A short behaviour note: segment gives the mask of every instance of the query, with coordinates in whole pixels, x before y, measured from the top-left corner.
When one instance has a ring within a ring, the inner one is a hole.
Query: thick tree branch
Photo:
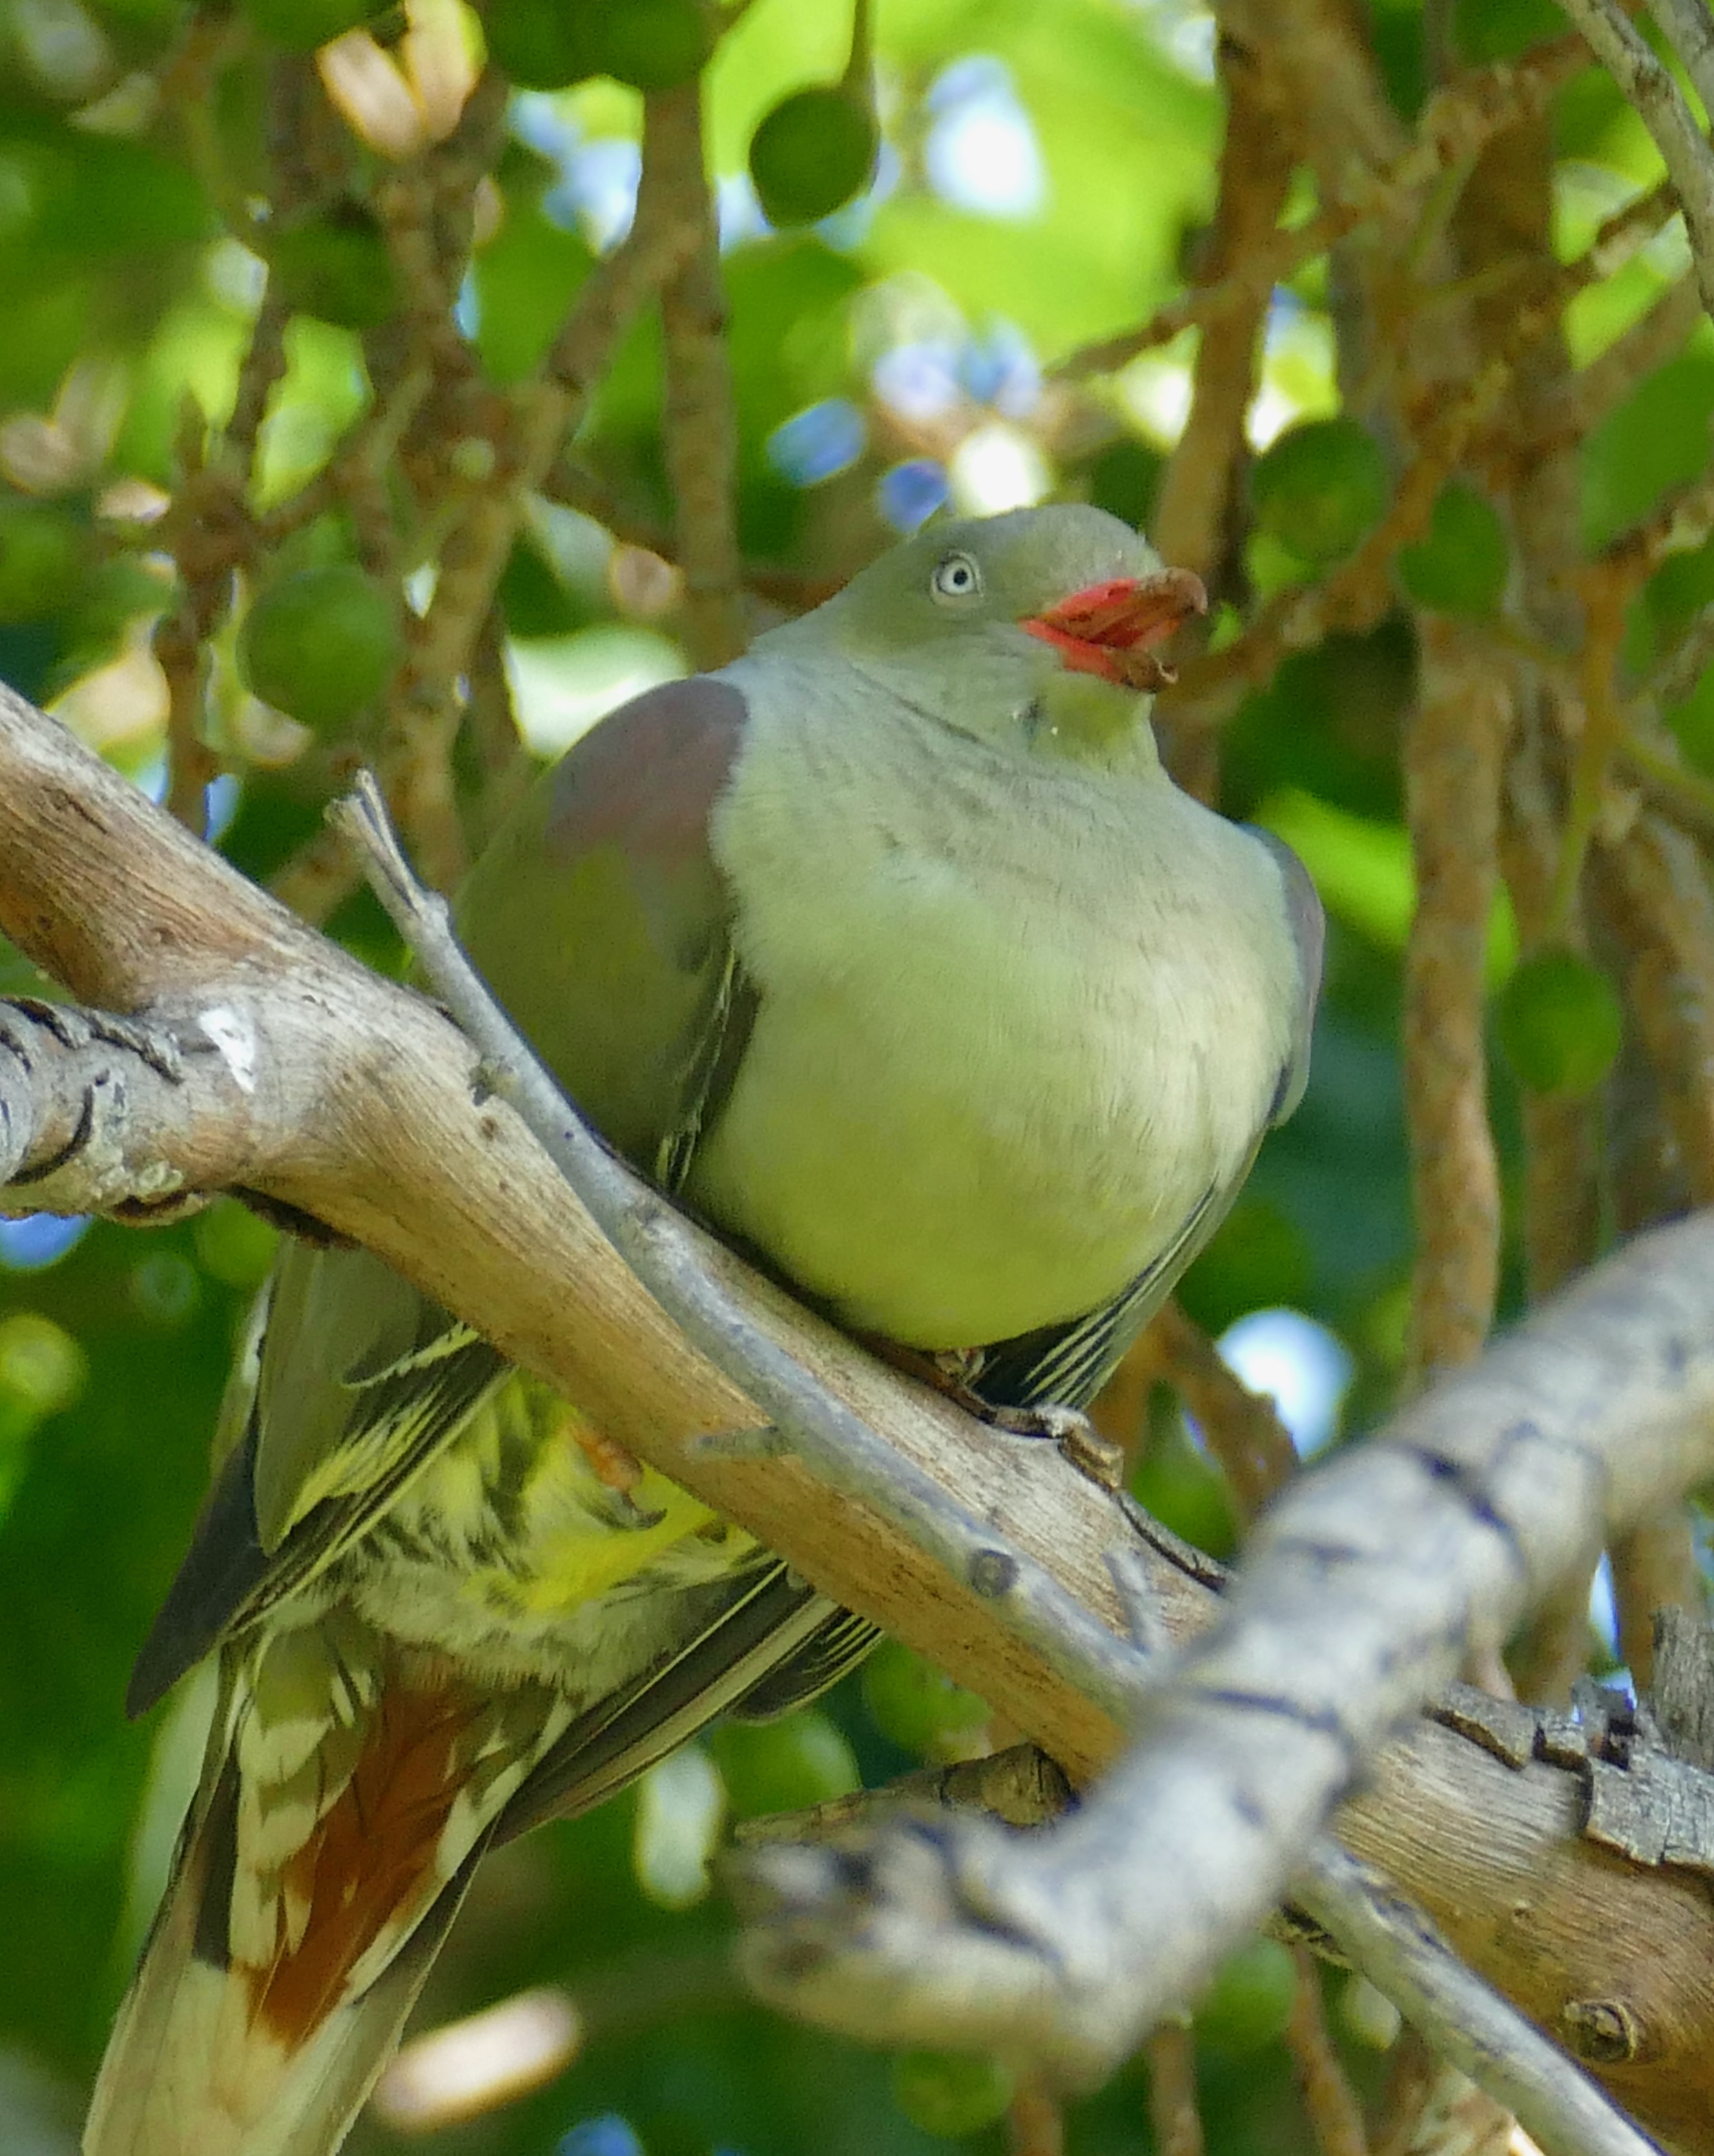
[[[1120,1644],[1095,1667],[1074,1641],[1050,1655],[1019,1637],[995,1566],[976,1584],[931,1561],[875,1507],[824,1485],[799,1451],[757,1459],[744,1444],[697,1442],[771,1419],[685,1342],[578,1207],[505,1101],[480,1097],[471,1047],[421,998],[375,978],[294,921],[21,700],[0,697],[0,927],[76,993],[180,1044],[216,1009],[248,1024],[256,1054],[227,1097],[229,1156],[184,1156],[183,1183],[245,1184],[364,1241],[585,1406],[608,1431],[783,1552],[819,1585],[933,1656],[1083,1779],[1118,1749],[1115,1672],[1126,1689],[1144,1674]],[[1188,1786],[1209,1793],[1209,1748],[1232,1764],[1219,1802],[1277,1778],[1289,1800],[1239,1835],[1240,1902],[1259,1909],[1280,1887],[1350,1768],[1352,1748],[1398,1725],[1455,1656],[1464,1616],[1498,1622],[1552,1573],[1556,1537],[1597,1481],[1582,1448],[1627,1435],[1613,1473],[1612,1517],[1629,1517],[1696,1472],[1702,1456],[1685,1422],[1710,1379],[1714,1228],[1699,1220],[1640,1245],[1570,1301],[1415,1409],[1418,1451],[1402,1426],[1362,1465],[1402,1492],[1423,1540],[1385,1547],[1371,1530],[1372,1498],[1330,1480],[1337,1518],[1300,1517],[1296,1492],[1269,1528],[1238,1629],[1203,1650],[1151,1715],[1156,1729],[1187,1728]],[[1714,1914],[1693,1882],[1595,1854],[1577,1839],[1577,1785],[1551,1763],[1507,1764],[1439,1723],[1417,1722],[1339,1817],[1351,1846],[1427,1906],[1455,1943],[1550,2026],[1570,1999],[1621,1992],[1647,2043],[1610,2076],[1649,2116],[1677,2126],[1687,2090],[1707,2112]],[[710,1280],[937,1489],[948,1519],[975,1517],[985,1548],[1041,1569],[1105,1623],[1123,1625],[1125,1604],[1106,1563],[1116,1553],[1162,1634],[1184,1639],[1212,1614],[1207,1590],[1133,1529],[1119,1498],[1068,1469],[1052,1445],[996,1434],[882,1368],[700,1240]],[[1104,1901],[1128,1875],[1126,1791],[1150,1774],[1133,1765],[1071,1825],[1095,1834]],[[1148,1827],[1195,1884],[1201,1825],[1176,1804]],[[1477,1440],[1527,1417],[1537,1431],[1484,1468]],[[1387,1580],[1411,1589],[1405,1625],[1372,1623]],[[1290,1712],[1244,1712],[1214,1694],[1237,1687],[1290,1702]],[[1532,1905],[1527,1938],[1496,1919],[1524,1895]],[[1034,1845],[1046,1862],[1068,1866],[1065,1829]],[[1471,1490],[1516,1533],[1514,1543],[1462,1502]],[[1578,1448],[1557,1481],[1547,1475],[1570,1419]],[[1514,1527],[1512,1514],[1556,1490],[1563,1502]],[[1210,1941],[1173,1962],[1182,1993]],[[1039,1964],[1029,1980],[1044,2020],[1052,2003]],[[1412,1633],[1431,1653],[1413,1677],[1405,1664]],[[1162,1964],[1183,1942],[1172,1924],[1159,1932]],[[1255,1633],[1280,1624],[1275,1649]]]

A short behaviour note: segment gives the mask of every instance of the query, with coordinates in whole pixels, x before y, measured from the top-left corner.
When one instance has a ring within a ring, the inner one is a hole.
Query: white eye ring
[[[942,557],[935,568],[931,581],[931,594],[938,602],[957,603],[979,597],[983,590],[983,580],[978,562],[963,552],[953,552]]]

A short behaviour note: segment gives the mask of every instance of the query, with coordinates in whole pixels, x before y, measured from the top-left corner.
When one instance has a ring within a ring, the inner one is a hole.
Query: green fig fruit
[[[602,69],[617,80],[647,93],[674,88],[694,77],[706,63],[714,48],[714,27],[706,0],[610,0],[598,26]]]
[[[1496,1034],[1506,1060],[1521,1084],[1536,1093],[1573,1097],[1589,1092],[1604,1079],[1617,1058],[1623,1040],[1624,1014],[1608,975],[1580,955],[1566,949],[1545,950],[1520,963],[1501,993],[1496,1014]]]
[[[1388,497],[1388,475],[1379,449],[1367,431],[1353,419],[1337,417],[1303,422],[1279,436],[1257,460],[1251,475],[1251,498],[1255,525],[1306,564],[1320,567],[1346,556],[1385,511]]]
[[[1494,613],[1504,595],[1509,572],[1509,548],[1504,524],[1491,501],[1467,481],[1455,478],[1442,487],[1434,504],[1429,530],[1419,541],[1403,549],[1397,558],[1400,580],[1408,595],[1421,606],[1449,614],[1480,619]]]
[[[891,2089],[895,2105],[919,2130],[938,2138],[957,2138],[976,2133],[1003,2117],[1015,2092],[1015,2077],[997,2061],[987,2056],[920,2050],[901,2053],[892,2061]]]
[[[782,227],[814,223],[838,210],[866,186],[875,169],[880,140],[873,114],[862,97],[848,86],[831,85],[807,88],[787,96],[767,114],[755,131],[749,150],[750,172],[762,211],[772,225]]]
[[[258,31],[273,42],[300,53],[311,52],[384,12],[388,0],[240,0],[241,11]]]
[[[326,737],[336,737],[383,692],[401,656],[402,640],[393,605],[380,586],[354,564],[336,564],[296,571],[264,587],[253,602],[240,631],[238,650],[242,678],[256,696]]]
[[[268,246],[271,269],[282,299],[290,309],[357,331],[377,329],[397,311],[399,298],[397,281],[382,230],[372,213],[356,203],[344,203],[302,222],[280,229]]]
[[[484,20],[489,57],[516,86],[530,90],[552,90],[566,87],[605,71],[602,45],[606,10],[585,0],[490,0]]]

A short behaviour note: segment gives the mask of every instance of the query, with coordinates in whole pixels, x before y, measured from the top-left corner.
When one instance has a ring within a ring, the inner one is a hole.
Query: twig
[[[1673,1132],[1689,1191],[1696,1204],[1714,1204],[1714,906],[1694,844],[1654,814],[1645,813],[1620,845],[1595,848],[1590,860],[1603,908],[1625,947],[1625,993],[1659,1085],[1664,1114]]]
[[[1706,8],[1694,0],[1654,0],[1653,12],[1685,67],[1706,112],[1714,115],[1714,29]]]
[[[736,523],[737,439],[715,211],[704,162],[700,80],[645,100],[644,155],[655,165],[676,222],[695,234],[693,251],[662,289],[661,307],[665,354],[663,448],[675,507],[679,563],[684,575],[685,629],[692,660],[704,670],[721,665],[738,655],[745,644]]]
[[[319,829],[269,875],[265,886],[267,891],[309,926],[322,927],[360,885],[362,879],[348,846],[331,829]]]
[[[1609,765],[1625,732],[1614,679],[1623,639],[1629,584],[1617,578],[1592,574],[1585,579],[1587,628],[1579,668],[1584,722],[1576,757],[1549,910],[1549,934],[1563,937],[1571,920],[1603,801]]]
[[[1247,1522],[1298,1471],[1298,1455],[1271,1397],[1250,1390],[1221,1358],[1214,1343],[1174,1299],[1165,1306],[1149,1330],[1157,1359],[1152,1373],[1177,1390],[1225,1476],[1239,1516]]]
[[[239,490],[247,492],[253,475],[259,438],[270,393],[285,372],[285,332],[289,314],[271,276],[263,292],[245,357],[239,373],[232,413],[223,434],[223,446]]]
[[[1654,372],[1682,347],[1702,317],[1701,302],[1694,278],[1687,275],[1665,290],[1637,321],[1565,383],[1559,395],[1539,407],[1529,439],[1531,453],[1579,443],[1601,424]]]
[[[1517,314],[1501,341],[1477,364],[1460,389],[1443,386],[1418,436],[1418,456],[1406,469],[1388,511],[1349,557],[1318,584],[1280,593],[1229,646],[1184,666],[1179,685],[1162,704],[1175,724],[1217,724],[1231,711],[1246,690],[1268,680],[1285,654],[1314,645],[1332,629],[1359,630],[1373,626],[1393,601],[1389,572],[1397,552],[1425,531],[1442,481],[1469,456],[1490,454],[1484,429],[1506,403],[1513,369],[1537,341],[1557,329],[1565,307],[1577,293],[1611,273],[1670,211],[1663,189],[1640,197],[1607,221],[1586,253],[1547,282]]]
[[[747,1946],[748,1967],[767,1994],[856,2034],[1037,2051],[1077,2073],[1107,2066],[1176,1999],[1203,1980],[1220,1948],[1260,1921],[1367,1744],[1359,1730],[1386,1724],[1401,1668],[1450,1672],[1470,1640],[1496,1641],[1587,1544],[1604,1502],[1615,1527],[1654,1506],[1643,1418],[1612,1419],[1610,1385],[1616,1370],[1654,1369],[1679,1464],[1669,1486],[1681,1486],[1714,1451],[1714,1356],[1701,1328],[1714,1319],[1714,1274],[1656,1302],[1648,1255],[1694,1229],[1660,1230],[1573,1287],[1471,1366],[1425,1394],[1383,1435],[1290,1486],[1260,1522],[1220,1628],[1185,1650],[1147,1702],[1140,1743],[1065,1822],[1010,1841],[978,1821],[884,1830],[841,1852],[837,1874],[802,1863],[759,1873],[781,1899]],[[1313,1892],[1291,1890],[1342,1943],[1352,1875],[1323,1865],[1313,1860]],[[1474,1436],[1474,1399],[1497,1380],[1506,1401],[1500,1434]],[[1430,1944],[1407,2010],[1452,1996]],[[1387,1517],[1409,1517],[1414,1557],[1406,1567],[1392,1553]],[[1557,2101],[1541,2088],[1514,2106],[1527,2124]],[[1627,2132],[1616,2140],[1561,2138],[1566,2148],[1636,2146]],[[1377,1653],[1377,1604],[1383,1601],[1391,1646]],[[1654,1362],[1672,1339],[1671,1368]]]
[[[1484,988],[1486,944],[1496,884],[1501,773],[1511,715],[1506,694],[1479,648],[1456,624],[1425,616],[1421,622],[1421,686],[1404,743],[1407,813],[1416,870],[1417,896],[1405,959],[1405,1091],[1418,1242],[1413,1289],[1411,1364],[1418,1381],[1470,1359],[1479,1350],[1491,1323],[1498,1279],[1500,1209],[1498,1163],[1487,1112]]]
[[[1659,1611],[1671,1609],[1701,1612],[1706,1601],[1688,1515],[1681,1502],[1640,1523],[1627,1534],[1615,1538],[1610,1553],[1620,1660],[1629,1668],[1639,1691],[1647,1691],[1653,1681],[1655,1620]]]
[[[1285,2039],[1292,2056],[1296,2078],[1321,2156],[1369,2156],[1361,2107],[1341,2061],[1327,2023],[1322,2001],[1321,1967],[1306,1948],[1300,1946],[1294,1952],[1297,1976],[1296,1990]]]
[[[1234,273],[1254,259],[1274,234],[1296,158],[1298,125],[1276,75],[1242,42],[1229,38],[1220,44],[1219,64],[1228,108],[1208,267],[1220,301],[1209,309],[1193,364],[1190,410],[1161,480],[1151,530],[1163,559],[1199,574],[1218,601],[1223,567],[1234,542],[1237,491],[1248,456],[1244,422],[1256,383],[1260,339],[1271,297],[1270,287]],[[1175,779],[1199,798],[1212,802],[1219,790],[1216,750],[1211,732],[1172,733],[1165,748]],[[1203,624],[1196,643],[1181,643],[1181,654],[1202,648],[1207,628]]]
[[[1564,0],[1565,8],[1654,137],[1683,209],[1704,311],[1714,316],[1714,157],[1672,74],[1614,0]],[[1692,11],[1677,0],[1662,0],[1661,14],[1674,40],[1681,13],[1687,21]]]
[[[1508,1650],[1501,1671],[1520,1702],[1563,1707],[1572,1699],[1573,1685],[1586,1671],[1593,1641],[1588,1604],[1596,1553],[1566,1573],[1562,1582],[1542,1600],[1520,1638]]]
[[[1522,1105],[1526,1144],[1523,1233],[1529,1292],[1536,1301],[1552,1293],[1594,1260],[1601,1222],[1595,1111],[1589,1101],[1526,1092]],[[1553,883],[1563,844],[1547,769],[1549,715],[1542,706],[1557,688],[1533,668],[1535,696],[1527,699],[1506,767],[1500,837],[1500,860],[1524,949],[1534,952],[1546,942],[1552,931]]]
[[[1185,665],[1178,687],[1162,701],[1174,724],[1215,724],[1234,707],[1246,690],[1265,681],[1288,653],[1310,648],[1334,629],[1359,630],[1373,626],[1393,601],[1389,571],[1398,552],[1426,530],[1442,482],[1460,463],[1476,427],[1499,401],[1506,385],[1507,362],[1490,360],[1460,395],[1450,398],[1421,439],[1419,456],[1406,470],[1387,512],[1349,557],[1318,584],[1280,593],[1232,644]]]
[[[685,223],[672,172],[662,170],[645,165],[633,229],[588,278],[554,345],[544,377],[515,393],[505,427],[493,437],[490,473],[475,485],[440,548],[434,596],[426,615],[414,626],[395,694],[383,764],[389,798],[414,844],[426,852],[425,868],[438,888],[455,880],[464,844],[451,784],[450,750],[458,721],[456,685],[466,672],[528,496],[537,490],[638,311],[681,266],[697,244],[698,230]]]
[[[186,395],[181,412],[176,445],[180,480],[175,499],[160,527],[160,536],[175,558],[182,588],[178,603],[162,615],[154,631],[153,647],[168,688],[167,749],[169,770],[167,805],[172,814],[198,837],[204,830],[207,788],[218,765],[203,734],[206,670],[204,645],[230,599],[233,572],[251,551],[251,527],[242,495],[243,475],[205,458],[203,418],[193,396]]]
[[[1026,2082],[1016,2091],[1006,2116],[1007,2156],[1065,2156],[1065,2111],[1056,2095],[1037,2082]]]
[[[568,454],[562,454],[544,479],[541,491],[547,499],[563,504],[598,521],[617,538],[645,549],[670,562],[675,559],[677,551],[672,531],[664,524],[639,513],[620,498],[595,472]],[[786,567],[752,560],[742,562],[740,572],[744,588],[758,598],[791,614],[806,612],[834,595],[846,580],[844,576],[807,575]]]
[[[1527,2156],[1535,2145],[1522,2139],[1513,2118],[1457,2068],[1442,2063],[1414,2030],[1407,2028],[1398,2046],[1401,2071],[1389,2088],[1383,2139],[1378,2143],[1377,2156]]]
[[[1714,471],[1706,471],[1670,495],[1649,516],[1614,543],[1601,557],[1592,573],[1610,577],[1619,583],[1628,598],[1670,556],[1699,550],[1714,528]]]
[[[1699,611],[1679,641],[1665,656],[1646,683],[1644,695],[1662,711],[1670,711],[1689,698],[1708,665],[1714,663],[1714,603]]]
[[[1619,759],[1655,807],[1672,821],[1706,839],[1714,837],[1714,782],[1682,762],[1675,746],[1652,735],[1653,711],[1639,699],[1631,706],[1631,723],[1618,751]],[[1638,711],[1646,713],[1646,721],[1639,721]]]
[[[1418,1911],[1393,1894],[1352,1856],[1323,1845],[1314,1881],[1294,1892],[1309,1913],[1332,1930],[1370,1977],[1412,2020],[1429,2031],[1434,2048],[1511,2114],[1538,2143],[1557,2156],[1658,2156],[1655,2143],[1623,2117],[1546,2036],[1472,1974]]]
[[[1193,2038],[1188,2024],[1180,2018],[1163,2021],[1148,2039],[1143,2049],[1149,2072],[1149,2116],[1155,2156],[1203,2156],[1205,2143],[1198,2099]]]
[[[878,1787],[861,1789],[800,1811],[764,1815],[736,1823],[732,1838],[739,1849],[773,1842],[833,1840],[889,1812],[911,1806],[983,1810],[1017,1828],[1039,1825],[1060,1815],[1074,1799],[1069,1782],[1056,1764],[1033,1744],[1019,1744],[945,1767],[917,1770]]]
[[[1454,166],[1471,159],[1485,142],[1529,112],[1540,110],[1585,62],[1578,40],[1566,37],[1532,52],[1524,61],[1473,69],[1437,91],[1424,109],[1415,138],[1402,155],[1360,183],[1358,190],[1296,229],[1276,234],[1270,242],[1250,250],[1222,280],[1194,289],[1165,305],[1138,328],[1075,351],[1054,371],[1060,379],[1075,380],[1113,372],[1147,350],[1170,341],[1186,328],[1214,321],[1226,308],[1251,303],[1345,237]]]

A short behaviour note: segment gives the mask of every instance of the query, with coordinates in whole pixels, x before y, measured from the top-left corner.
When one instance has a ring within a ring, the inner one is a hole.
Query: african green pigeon
[[[460,929],[487,978],[595,1126],[634,1163],[844,1325],[927,1356],[993,1406],[1085,1404],[1227,1210],[1266,1131],[1302,1091],[1320,958],[1320,908],[1289,851],[1188,799],[1162,771],[1148,721],[1159,646],[1203,600],[1200,585],[1103,511],[1064,506],[926,529],[726,669],[649,691],[602,721],[541,779],[486,850],[459,898]],[[290,1246],[230,1410],[231,1450],[132,1682],[136,1711],[218,1649],[219,1691],[205,1763],[169,1892],[109,2050],[88,2128],[87,2156],[321,2156],[336,2148],[383,2062],[484,1850],[547,1816],[588,1808],[720,1713],[776,1714],[831,1683],[874,1637],[746,1534],[604,1442],[586,1419],[362,1251]]]

